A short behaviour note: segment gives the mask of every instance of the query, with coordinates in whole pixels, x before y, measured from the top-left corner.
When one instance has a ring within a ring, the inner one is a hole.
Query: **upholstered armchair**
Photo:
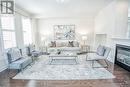
[[[27,48],[28,57],[29,56],[38,57],[42,55],[44,53],[35,49],[35,45],[29,45]]]
[[[23,57],[21,54],[20,50],[16,47],[8,49],[7,48],[6,52],[8,60],[8,67],[9,71],[11,69],[16,69],[20,71],[21,71],[30,64],[32,63],[32,59],[29,57]]]
[[[106,67],[108,67],[107,58],[108,58],[108,56],[111,50],[111,48],[105,46],[99,45],[96,52],[92,51],[91,52],[87,53],[86,59],[87,61],[92,61],[92,66],[93,68],[96,68],[94,65],[95,64],[95,61],[103,60],[106,63],[107,66]],[[98,67],[97,68],[98,68]]]

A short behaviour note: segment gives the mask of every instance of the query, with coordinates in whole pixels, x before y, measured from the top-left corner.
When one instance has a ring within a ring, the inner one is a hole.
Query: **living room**
[[[1,7],[0,20],[0,70],[0,87],[44,87],[42,86],[49,87],[99,87],[130,87],[130,77],[129,73],[130,69],[130,30],[129,26],[130,24],[129,19],[130,15],[129,10],[130,3],[129,0],[67,0],[29,0],[0,0]]]

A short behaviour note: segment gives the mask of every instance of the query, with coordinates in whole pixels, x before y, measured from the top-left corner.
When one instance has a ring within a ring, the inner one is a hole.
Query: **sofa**
[[[57,52],[57,50],[64,51],[70,51],[77,52],[78,53],[81,49],[80,45],[78,41],[51,41],[48,45],[47,51],[50,53]]]
[[[26,67],[32,63],[32,58],[28,56],[24,57],[26,56],[22,56],[22,55],[19,48],[15,47],[14,48],[10,48],[6,50],[6,52],[8,60],[8,69],[16,69],[20,71],[21,71]]]

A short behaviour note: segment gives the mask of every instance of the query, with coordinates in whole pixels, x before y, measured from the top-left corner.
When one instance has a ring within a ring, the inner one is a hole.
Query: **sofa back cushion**
[[[52,41],[47,45],[50,47],[79,47],[79,43],[76,41]]]
[[[69,44],[65,41],[60,41],[62,42],[58,41],[60,42],[57,41],[56,43],[56,47],[67,47],[68,45]]]
[[[73,43],[74,47],[79,47],[79,42],[75,41]]]
[[[7,55],[10,63],[11,62],[16,61],[17,60],[21,58],[22,58],[20,50],[16,47],[14,48],[10,48],[7,53]]]

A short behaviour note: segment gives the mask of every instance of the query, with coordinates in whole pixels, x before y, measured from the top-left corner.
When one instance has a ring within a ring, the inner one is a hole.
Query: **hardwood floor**
[[[110,65],[108,69],[109,71],[113,73],[116,77],[115,79],[101,80],[78,80],[62,81],[64,80],[60,81],[50,81],[38,80],[40,81],[36,80],[16,80],[10,79],[8,78],[8,74],[7,70],[4,71],[0,73],[0,87],[130,87],[130,72],[127,71],[123,69],[116,65],[114,65],[110,63]]]

